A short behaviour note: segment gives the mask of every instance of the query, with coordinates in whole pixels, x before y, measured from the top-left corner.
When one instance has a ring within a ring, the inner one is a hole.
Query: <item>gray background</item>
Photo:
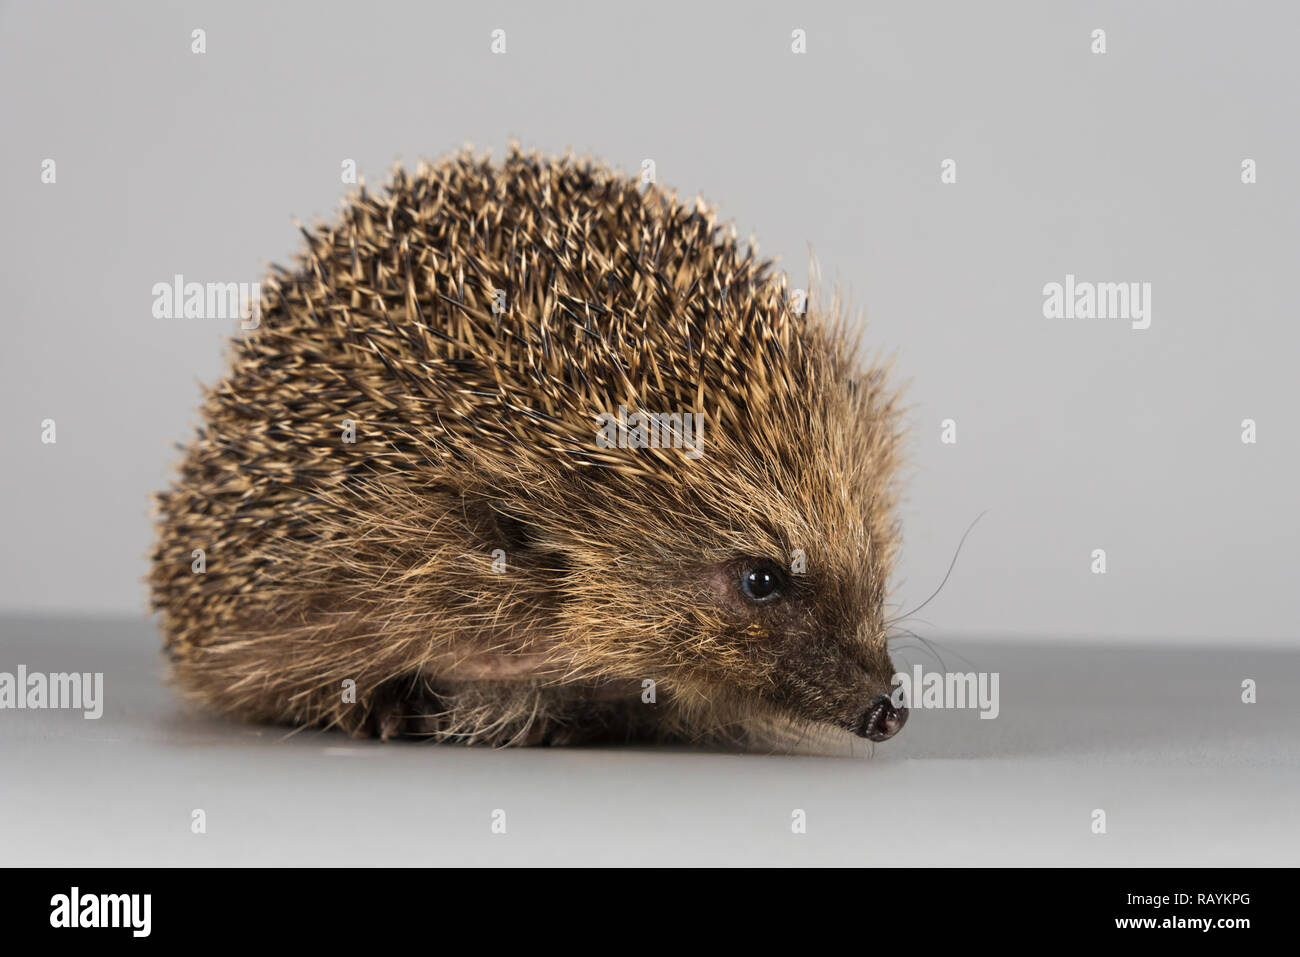
[[[653,157],[661,182],[714,201],[804,283],[810,245],[827,279],[842,281],[868,316],[868,346],[894,352],[914,407],[910,496],[897,601],[915,605],[939,582],[964,527],[987,508],[942,596],[925,610],[934,633],[1294,640],[1300,614],[1295,355],[1300,61],[1293,50],[1300,14],[1295,4],[645,4],[222,4],[8,4],[0,15],[0,208],[4,209],[0,283],[6,334],[0,369],[6,466],[0,476],[6,544],[0,562],[0,610],[138,613],[150,539],[148,493],[162,486],[194,424],[199,383],[219,376],[228,322],[153,318],[151,286],[178,273],[199,281],[255,281],[300,245],[294,220],[330,215],[345,192],[339,164],[351,157],[373,185],[398,157],[409,163],[470,143],[501,153],[511,136],[547,151],[588,150],[630,171]],[[1153,283],[1153,326],[1140,332],[1121,321],[1044,319],[1041,288],[1070,271],[1081,279]],[[939,422],[957,419],[958,445],[940,445]],[[1259,183],[1239,183],[1242,158],[1258,160]],[[1092,28],[1107,29],[1109,53],[1089,53]],[[40,421],[57,419],[58,445],[40,444]],[[1259,422],[1259,444],[1240,443],[1242,418]],[[1090,574],[1090,552],[1107,549],[1109,574]],[[790,53],[790,30],[808,30],[808,54]],[[190,54],[190,30],[207,29],[208,53]],[[489,53],[490,31],[507,30],[508,54]],[[939,163],[957,159],[958,183],[940,184]],[[43,158],[57,159],[57,185],[39,182]]]
[[[66,712],[0,712],[0,864],[419,863],[1295,864],[1300,702],[1296,400],[1299,11],[1295,4],[1091,3],[611,4],[8,4],[0,9],[1,429],[0,669],[104,671],[107,709],[99,722]],[[653,157],[661,182],[714,201],[804,282],[810,245],[827,279],[843,282],[868,316],[866,344],[893,353],[912,389],[911,483],[896,601],[911,607],[939,583],[963,529],[986,509],[943,593],[910,625],[939,646],[942,661],[903,641],[897,663],[1000,672],[1002,716],[916,711],[903,734],[875,751],[845,739],[820,758],[636,749],[502,752],[366,742],[235,724],[189,711],[163,686],[156,628],[143,617],[150,492],[162,486],[193,426],[199,383],[220,375],[226,322],[153,319],[151,286],[180,272],[193,281],[255,281],[300,245],[294,220],[330,215],[346,191],[338,172],[349,157],[375,185],[396,159],[434,158],[467,142],[501,153],[510,137],[547,151],[590,151],[629,171]],[[1153,325],[1043,319],[1041,288],[1069,272],[1084,280],[1152,283]],[[509,836],[489,835],[491,809],[509,812]],[[790,809],[808,810],[808,835],[790,835]],[[208,811],[209,835],[190,835],[191,809]],[[1243,678],[1260,681],[1258,705],[1239,703]],[[957,419],[959,444],[940,445],[939,422]],[[809,53],[789,53],[792,28],[808,30]],[[1259,184],[1239,183],[1244,157],[1258,160]],[[1239,422],[1259,422],[1259,444],[1240,444]],[[489,53],[490,30],[507,30],[508,54]],[[1109,834],[1090,834],[1092,809],[1108,811]],[[1108,550],[1109,574],[1089,573],[1095,547]],[[38,441],[45,417],[58,420],[58,445]],[[192,28],[207,29],[208,53],[190,54]],[[1095,27],[1107,29],[1109,53],[1088,52]],[[942,186],[938,167],[956,158],[959,182]],[[58,161],[58,184],[40,184],[44,158]]]
[[[1300,792],[1300,657],[1279,648],[1103,645],[1096,644],[954,641],[942,656],[948,667],[1000,673],[1002,710],[996,721],[958,710],[915,712],[901,735],[875,748],[846,735],[817,754],[785,756],[652,748],[475,749],[410,742],[353,741],[339,734],[242,725],[186,710],[161,684],[158,661],[137,651],[153,639],[148,624],[13,618],[6,623],[15,659],[38,671],[103,670],[106,708],[99,721],[66,711],[0,713],[0,865],[102,865],[855,865],[875,868],[988,865],[1177,866],[1296,865],[1300,844],[1295,795]],[[1260,680],[1260,703],[1243,707],[1236,688],[1243,675]],[[489,828],[494,809],[506,812],[507,834],[495,836]],[[792,810],[807,813],[807,833],[791,833]],[[191,833],[192,810],[206,812],[207,833]],[[1091,832],[1093,810],[1106,811],[1106,834]],[[905,651],[903,657],[935,668],[934,660]]]

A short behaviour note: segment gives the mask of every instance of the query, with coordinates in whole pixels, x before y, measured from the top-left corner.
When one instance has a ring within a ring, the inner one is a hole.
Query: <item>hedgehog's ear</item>
[[[501,541],[507,549],[520,550],[532,548],[538,543],[539,533],[535,527],[518,517],[510,514],[496,506],[489,506],[490,516]]]

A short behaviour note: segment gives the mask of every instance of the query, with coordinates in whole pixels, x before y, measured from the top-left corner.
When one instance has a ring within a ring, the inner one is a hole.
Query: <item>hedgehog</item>
[[[203,706],[245,721],[494,746],[636,741],[745,744],[771,739],[773,729],[887,740],[908,715],[894,691],[885,606],[900,533],[897,518],[901,406],[884,358],[865,359],[839,294],[804,293],[701,199],[690,201],[589,158],[543,156],[512,145],[502,162],[467,149],[409,173],[398,165],[380,195],[360,185],[334,222],[301,228],[306,248],[289,267],[274,265],[261,287],[258,328],[233,338],[228,373],[204,393],[200,423],[169,489],[156,496],[157,532],[149,581],[173,684]]]

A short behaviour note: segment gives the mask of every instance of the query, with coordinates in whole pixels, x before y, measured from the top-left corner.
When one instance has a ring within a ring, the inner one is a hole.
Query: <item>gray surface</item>
[[[196,281],[254,281],[301,244],[292,218],[331,214],[343,193],[339,163],[352,157],[373,184],[396,158],[435,157],[468,141],[500,152],[511,135],[545,150],[587,149],[628,170],[653,157],[661,182],[711,198],[804,281],[808,246],[869,314],[868,346],[898,352],[898,372],[912,381],[914,472],[898,601],[915,604],[936,584],[966,523],[989,508],[943,598],[927,608],[935,632],[1269,640],[1294,646],[1299,612],[1295,362],[1300,326],[1293,318],[1300,155],[1300,4],[936,2],[627,5],[223,2],[7,3],[0,12],[0,210],[0,299],[6,304],[1,354],[0,609],[138,613],[149,540],[147,493],[165,484],[175,442],[191,435],[199,381],[218,376],[228,323],[152,319],[150,286],[179,272]],[[1141,333],[1109,321],[1048,321],[1041,316],[1042,287],[1070,272],[1086,280],[1152,282],[1154,322]],[[1242,446],[1237,429],[1245,416],[1259,421],[1259,445]],[[1089,553],[1106,547],[1111,569],[1104,578],[1089,574]],[[958,420],[958,446],[939,445],[939,421]],[[1258,185],[1238,182],[1242,157],[1259,161]],[[58,446],[39,444],[42,418],[58,420]],[[790,54],[792,28],[808,30],[809,53]],[[957,159],[958,183],[939,184],[939,162]],[[1106,28],[1110,52],[1091,55],[1089,33]],[[207,29],[208,53],[189,53],[192,28]],[[489,32],[507,30],[508,54],[489,53]],[[39,183],[43,158],[57,159],[58,184]]]
[[[989,722],[970,712],[917,712],[901,735],[869,756],[845,743],[836,757],[791,757],[630,748],[510,751],[352,741],[338,734],[244,726],[189,712],[160,685],[157,632],[142,620],[0,620],[0,669],[104,671],[108,706],[98,722],[67,712],[0,711],[0,864],[42,865],[179,864],[857,864],[869,866],[977,864],[1192,865],[1300,864],[1300,655],[1267,648],[1157,648],[1114,645],[944,643],[943,659],[952,669],[1000,672],[1002,715]],[[1239,682],[1248,676],[1259,680],[1259,704],[1239,703]],[[507,812],[508,834],[490,834],[490,813],[499,807]],[[1090,834],[1092,809],[1107,810],[1109,833]],[[789,833],[793,808],[808,812],[808,834]],[[207,811],[208,834],[189,833],[193,808]],[[899,657],[935,667],[933,659],[910,650]]]

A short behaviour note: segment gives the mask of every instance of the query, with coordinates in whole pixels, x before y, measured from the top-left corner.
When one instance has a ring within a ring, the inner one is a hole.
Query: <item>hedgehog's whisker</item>
[[[886,621],[886,626],[905,620],[928,605],[943,589],[951,575],[966,539],[975,526],[987,513],[987,509],[973,520],[963,534],[958,544],[946,573],[939,585],[931,595],[919,605],[910,611]]]
[[[900,629],[895,635],[902,637],[910,637],[920,641],[935,659],[943,670],[947,671],[947,665],[938,653],[938,649],[942,648],[966,664],[973,666],[973,662],[964,656],[952,650],[929,640],[911,629]]]
[[[898,637],[909,637],[914,639],[920,643],[919,647],[921,647],[933,657],[941,669],[947,672],[947,667],[941,656],[935,648],[932,642],[913,631],[909,630],[903,630],[898,633]]]

